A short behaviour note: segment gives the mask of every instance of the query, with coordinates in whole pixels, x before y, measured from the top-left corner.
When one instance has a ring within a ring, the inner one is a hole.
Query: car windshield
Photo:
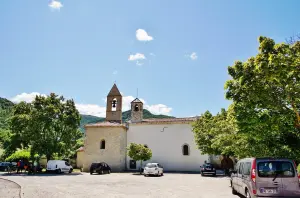
[[[146,167],[148,168],[152,168],[156,167],[156,164],[147,164]]]
[[[210,168],[214,165],[211,164],[205,164],[204,167]]]
[[[268,161],[264,162],[259,162],[258,165],[258,176],[261,177],[295,177],[295,171],[293,166],[291,162],[287,161]]]

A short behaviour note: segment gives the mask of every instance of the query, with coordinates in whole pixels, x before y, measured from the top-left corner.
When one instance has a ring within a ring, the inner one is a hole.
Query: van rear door
[[[297,171],[297,166],[296,168],[293,161],[283,161],[281,164],[282,173],[281,178],[282,176],[282,184],[284,191],[284,196],[291,197],[300,197],[300,193],[299,182]]]
[[[282,161],[270,160],[264,159],[266,160],[257,160],[257,177],[256,181],[257,195],[260,196],[274,197],[277,196],[284,196],[282,181],[282,179],[280,173],[280,166],[282,165]]]

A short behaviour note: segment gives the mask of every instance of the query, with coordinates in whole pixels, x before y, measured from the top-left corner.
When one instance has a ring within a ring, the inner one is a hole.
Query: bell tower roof
[[[114,84],[109,93],[107,96],[121,96],[121,94],[119,90],[120,89],[118,89],[116,84]]]
[[[134,99],[131,103],[141,103],[143,102],[139,99],[138,98]]]

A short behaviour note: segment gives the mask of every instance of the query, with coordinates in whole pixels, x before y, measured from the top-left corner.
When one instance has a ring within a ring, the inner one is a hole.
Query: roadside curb
[[[5,180],[9,182],[11,182],[15,184],[20,187],[19,196],[20,198],[24,198],[23,195],[23,190],[21,185],[14,181],[4,178],[0,177],[0,179]]]

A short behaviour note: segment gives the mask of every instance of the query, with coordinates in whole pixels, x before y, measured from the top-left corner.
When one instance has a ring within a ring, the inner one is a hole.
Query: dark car
[[[208,175],[216,176],[216,170],[213,164],[207,163],[206,163],[201,166],[200,167],[201,176]]]
[[[107,173],[109,174],[111,173],[111,169],[109,165],[104,162],[100,162],[102,163],[92,163],[91,167],[90,168],[90,174],[96,173],[101,174]]]
[[[8,171],[8,167],[10,167],[10,169],[14,171],[16,169],[16,165],[15,167],[14,163],[8,162],[0,162],[0,171]]]

